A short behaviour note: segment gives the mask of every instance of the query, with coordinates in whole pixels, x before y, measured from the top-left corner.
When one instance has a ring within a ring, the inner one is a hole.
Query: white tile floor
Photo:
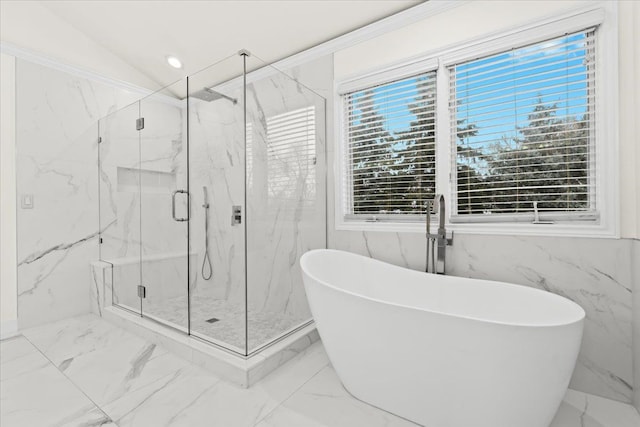
[[[149,427],[169,426],[274,427],[342,427],[415,426],[410,422],[370,406],[352,397],[343,389],[324,352],[321,343],[317,343],[251,388],[246,390],[232,385],[154,345],[93,316],[81,316],[26,331],[24,335],[0,342],[0,427],[92,426]],[[629,405],[569,390],[551,427],[640,427],[640,415]]]

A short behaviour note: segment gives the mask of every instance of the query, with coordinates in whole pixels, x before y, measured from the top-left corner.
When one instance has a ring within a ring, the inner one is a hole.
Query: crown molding
[[[142,87],[125,81],[108,77],[91,70],[66,63],[50,56],[6,42],[0,42],[0,52],[24,60],[73,75],[82,78],[114,87],[133,93],[138,94],[142,97],[152,94],[154,91]]]

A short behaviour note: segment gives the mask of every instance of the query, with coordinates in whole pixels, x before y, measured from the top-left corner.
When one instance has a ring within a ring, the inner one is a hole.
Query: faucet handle
[[[425,203],[425,208],[427,215],[433,213],[433,201],[431,200],[426,200]]]

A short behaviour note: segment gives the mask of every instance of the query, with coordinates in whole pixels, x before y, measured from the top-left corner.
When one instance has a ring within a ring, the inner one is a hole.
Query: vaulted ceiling
[[[110,76],[146,86],[151,89],[163,86],[245,48],[253,52],[267,62],[273,62],[418,4],[421,0],[385,0],[365,1],[361,0],[219,1],[44,1],[34,2],[1,0],[0,5],[0,37],[3,42],[34,51],[81,67],[98,71]],[[184,65],[183,69],[177,70],[168,66],[165,59],[166,55],[174,55],[181,59]]]

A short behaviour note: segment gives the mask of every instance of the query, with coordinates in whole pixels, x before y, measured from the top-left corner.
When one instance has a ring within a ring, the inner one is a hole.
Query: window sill
[[[503,235],[514,235],[560,237],[619,238],[617,231],[602,224],[584,221],[567,221],[550,224],[515,223],[446,223],[446,230],[464,234]],[[426,224],[422,222],[391,222],[343,221],[335,224],[336,231],[359,231],[382,232],[411,233],[425,233]],[[438,222],[432,220],[431,227],[431,233],[436,232]]]

